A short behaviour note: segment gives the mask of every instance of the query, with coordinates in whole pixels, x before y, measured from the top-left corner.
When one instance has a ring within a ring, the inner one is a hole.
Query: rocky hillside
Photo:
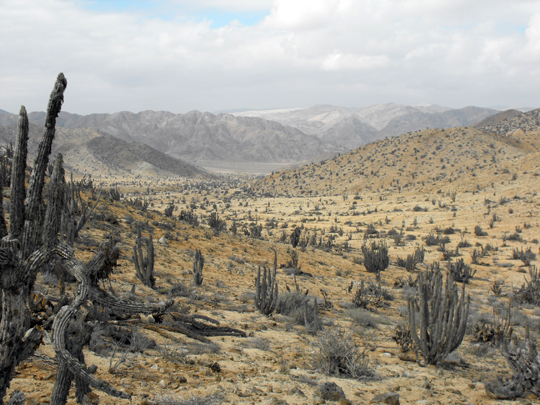
[[[272,162],[289,163],[311,158],[324,154],[343,150],[314,136],[308,135],[295,128],[260,118],[236,117],[229,114],[214,114],[195,111],[184,114],[177,114],[161,111],[145,111],[136,114],[124,111],[113,114],[95,114],[84,116],[62,112],[57,121],[58,126],[66,128],[90,128],[99,129],[118,138],[131,142],[142,142],[160,151],[177,158],[194,162],[201,160],[219,161]],[[37,125],[43,125],[44,113],[34,112],[29,114],[30,121]],[[4,123],[15,124],[17,117],[13,114],[2,114],[0,118]]]
[[[495,125],[504,120],[512,118],[523,114],[523,111],[519,111],[514,109],[508,109],[510,110],[503,111],[497,114],[491,116],[485,119],[474,124],[474,127],[481,128],[488,126]]]
[[[411,106],[386,103],[359,109],[351,109],[326,105],[320,105],[304,109],[255,111],[240,112],[234,115],[249,117],[261,117],[297,128],[306,133],[347,149],[353,149],[376,140],[399,135],[408,132],[429,128],[447,128],[471,125],[497,113],[497,110],[475,107],[467,107],[460,109],[455,109],[434,105],[425,105]]]
[[[513,180],[521,170],[531,175],[538,172],[538,166],[535,162],[539,158],[540,137],[538,132],[529,132],[510,137],[488,132],[474,128],[433,129],[414,132],[372,143],[332,159],[287,170],[268,176],[253,183],[253,188],[259,190],[263,193],[297,196],[353,194],[365,190],[398,191],[412,187],[420,187],[424,189],[473,190],[489,185],[493,182]]]
[[[518,115],[509,116],[502,120],[493,123],[489,122],[484,125],[483,129],[502,135],[506,135],[518,130],[529,132],[538,131],[540,128],[540,109],[536,109],[525,113],[521,113]]]
[[[89,173],[95,176],[101,175],[110,176],[139,176],[164,177],[173,176],[203,178],[214,177],[200,168],[172,157],[149,146],[138,142],[128,142],[90,128],[58,128],[53,146],[53,154],[63,153],[67,170],[82,173]],[[35,156],[42,133],[42,128],[30,123],[29,144],[30,160]],[[16,126],[0,127],[0,143],[5,144],[14,143],[16,135]]]

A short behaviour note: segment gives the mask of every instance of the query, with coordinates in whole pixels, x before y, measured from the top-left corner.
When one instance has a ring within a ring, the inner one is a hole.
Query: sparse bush
[[[508,236],[505,235],[503,238],[503,241],[512,241],[523,242],[523,239],[522,239],[520,234],[519,233],[515,233]]]
[[[390,305],[386,301],[390,301],[395,298],[387,291],[380,286],[370,281],[366,283],[362,280],[353,298],[353,303],[357,308],[361,308],[368,309],[369,306],[380,307],[387,307]]]
[[[346,315],[350,318],[353,325],[357,325],[366,328],[378,329],[379,327],[377,320],[371,312],[361,309],[351,309],[346,311]]]
[[[401,349],[404,353],[415,348],[414,340],[413,339],[411,333],[409,329],[398,324],[395,328],[393,333],[392,338]]]
[[[516,301],[522,304],[529,304],[533,305],[540,306],[540,276],[538,270],[535,266],[529,266],[529,272],[530,280],[525,279],[525,283],[518,289],[514,289],[514,297]]]
[[[199,226],[199,221],[197,215],[191,210],[181,210],[181,211],[178,217],[179,220],[187,223],[193,226]]]
[[[531,262],[532,261],[536,259],[536,254],[532,252],[532,248],[530,247],[525,250],[525,252],[522,247],[521,250],[516,249],[518,248],[513,249],[512,254],[512,259],[515,260],[521,260],[525,266],[530,266]]]
[[[208,220],[208,224],[212,230],[213,229],[216,233],[218,233],[226,229],[226,223],[225,221],[220,219],[218,213],[216,212],[212,212],[209,217]]]
[[[378,377],[369,365],[369,359],[365,352],[362,352],[355,343],[352,334],[346,333],[341,329],[337,327],[323,330],[319,334],[319,339],[315,347],[315,351],[313,355],[313,362],[316,368],[320,369],[324,373],[328,375],[343,376],[359,379],[370,379]]]
[[[434,235],[433,233],[429,233],[431,234],[424,238],[426,246],[437,246],[443,244],[443,245],[451,242],[450,238],[447,236],[442,237],[439,235]]]
[[[295,324],[302,325],[314,332],[320,328],[320,323],[318,319],[318,309],[315,298],[312,300],[305,294],[298,292],[288,292],[280,294],[276,308],[276,313],[282,314],[291,317],[291,318]]]
[[[488,233],[483,231],[481,227],[478,225],[476,226],[475,227],[475,231],[474,229],[475,234],[477,237],[486,236],[488,235]]]
[[[164,211],[164,215],[167,217],[172,217],[172,215],[175,209],[175,205],[171,203]]]
[[[473,277],[477,270],[474,270],[468,265],[464,263],[463,259],[460,259],[456,262],[451,262],[447,264],[447,269],[451,276],[452,276],[453,280],[457,282],[468,283],[469,281]]]

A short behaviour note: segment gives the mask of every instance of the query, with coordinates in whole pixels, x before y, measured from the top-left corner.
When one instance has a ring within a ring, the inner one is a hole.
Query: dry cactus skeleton
[[[108,245],[84,266],[75,258],[73,248],[58,241],[65,198],[65,183],[62,156],[57,157],[49,186],[47,206],[43,201],[43,192],[55,131],[56,119],[60,111],[67,82],[64,75],[60,72],[50,98],[45,123],[45,128],[29,183],[28,192],[25,188],[25,178],[29,124],[25,108],[21,106],[16,147],[13,158],[11,178],[11,206],[9,232],[0,203],[0,282],[1,304],[0,335],[0,404],[2,404],[17,365],[30,356],[41,343],[44,331],[39,325],[32,327],[32,319],[28,304],[38,272],[44,264],[53,260],[62,260],[64,265],[75,277],[78,283],[76,297],[69,305],[64,305],[54,318],[52,342],[60,362],[51,404],[57,405],[66,403],[72,379],[76,379],[78,400],[82,402],[83,398],[93,387],[120,398],[130,398],[129,394],[117,390],[105,382],[97,379],[91,374],[92,368],[87,368],[82,357],[82,345],[66,339],[67,330],[79,327],[82,342],[89,331],[82,322],[84,317],[80,310],[80,306],[91,300],[94,305],[130,313],[143,313],[162,312],[172,304],[172,300],[154,305],[148,305],[119,300],[100,289],[92,279],[113,258],[118,257],[117,248]]]

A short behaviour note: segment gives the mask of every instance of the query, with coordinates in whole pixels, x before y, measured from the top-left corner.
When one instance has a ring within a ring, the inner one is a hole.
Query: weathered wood
[[[148,324],[144,326],[146,329],[153,330],[162,329],[173,332],[182,334],[188,337],[199,341],[205,343],[211,343],[211,341],[205,337],[197,333],[192,331],[186,327],[178,324],[173,325],[175,326],[158,325],[160,326]]]

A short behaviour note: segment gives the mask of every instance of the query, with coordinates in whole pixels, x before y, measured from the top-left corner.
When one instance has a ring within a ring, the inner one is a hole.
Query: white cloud
[[[540,5],[537,1],[437,0],[285,0],[264,1],[172,0],[157,2],[169,12],[166,19],[141,9],[134,11],[101,12],[85,8],[86,3],[77,0],[1,0],[0,5],[0,55],[0,108],[16,112],[23,103],[30,110],[43,110],[57,72],[63,71],[68,79],[65,110],[80,113],[157,109],[184,112],[193,109],[210,110],[245,107],[253,108],[307,106],[317,103],[328,103],[346,106],[360,106],[389,101],[413,104],[424,102],[455,106],[505,104],[517,106],[536,105],[540,86]],[[208,9],[231,14],[267,10],[267,17],[257,25],[245,26],[237,22],[213,29],[209,21],[190,11]]]

